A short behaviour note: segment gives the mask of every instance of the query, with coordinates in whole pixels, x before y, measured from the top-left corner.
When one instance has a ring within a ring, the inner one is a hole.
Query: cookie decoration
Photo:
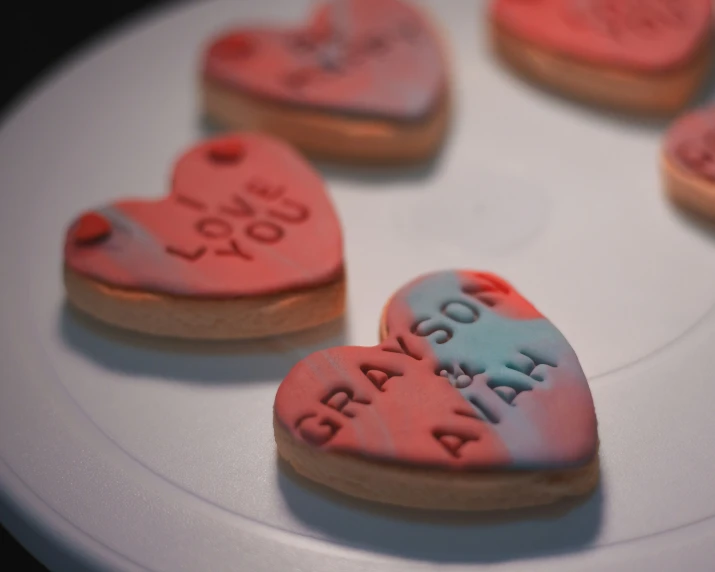
[[[310,155],[338,160],[378,163],[418,162],[435,154],[447,128],[449,113],[446,64],[437,34],[426,16],[413,5],[401,0],[336,0],[317,7],[307,24],[295,28],[249,27],[228,30],[214,38],[206,48],[200,75],[204,111],[211,120],[225,127],[263,130],[283,138]]]
[[[132,330],[173,337],[217,339],[259,337],[303,329],[326,322],[342,314],[344,307],[344,281],[341,227],[321,178],[290,146],[261,134],[244,133],[200,142],[182,155],[174,168],[169,195],[157,200],[123,200],[82,214],[68,227],[64,249],[65,285],[71,304],[103,321]]]
[[[675,113],[689,102],[697,92],[710,70],[712,34],[712,9],[710,0],[496,0],[491,4],[490,19],[495,50],[509,65],[536,82],[587,102],[631,112],[660,115]]]
[[[422,275],[400,289],[384,308],[380,329],[381,344],[373,347],[339,347],[316,352],[298,363],[281,383],[274,404],[274,428],[279,453],[301,475],[348,494],[378,502],[421,508],[463,510],[501,509],[543,504],[590,492],[599,481],[597,423],[590,389],[575,352],[561,333],[507,282],[491,273],[459,270]]]

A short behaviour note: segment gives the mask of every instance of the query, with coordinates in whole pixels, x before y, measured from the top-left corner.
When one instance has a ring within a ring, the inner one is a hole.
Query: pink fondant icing
[[[495,0],[492,6],[492,16],[496,24],[508,32],[525,40],[557,52],[593,63],[645,71],[658,71],[683,64],[703,45],[710,34],[712,23],[711,0]]]
[[[588,385],[575,353],[560,332],[505,281],[494,275],[469,271],[446,271],[421,276],[400,289],[390,301],[385,314],[388,336],[376,347],[336,347],[309,355],[291,370],[277,391],[274,411],[279,422],[297,439],[324,450],[390,462],[447,469],[539,469],[581,465],[593,459],[598,445],[595,411]]]
[[[398,120],[419,120],[433,109],[445,87],[445,67],[436,35],[426,18],[415,8],[400,0],[336,0],[318,8],[307,25],[296,29],[245,28],[228,31],[210,44],[204,57],[203,70],[204,77],[259,97],[341,113],[385,117]]]
[[[678,119],[669,129],[665,136],[664,147],[666,157],[682,168],[695,175],[715,183],[715,105],[708,108],[689,113]]]
[[[68,229],[64,251],[66,265],[75,272],[114,286],[137,290],[196,297],[232,297],[258,295],[316,286],[337,279],[342,273],[342,242],[340,225],[321,178],[298,154],[285,144],[264,135],[247,133],[208,140],[189,149],[176,163],[169,195],[159,200],[124,200],[82,215]]]

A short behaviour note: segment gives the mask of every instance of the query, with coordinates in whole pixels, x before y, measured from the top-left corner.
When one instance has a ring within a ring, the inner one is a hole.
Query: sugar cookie
[[[469,271],[446,271],[421,276],[400,289],[385,306],[380,327],[381,343],[374,347],[339,347],[316,352],[298,363],[282,382],[274,402],[274,429],[279,453],[300,474],[345,493],[374,501],[421,508],[465,510],[514,508],[549,503],[565,497],[584,495],[596,486],[599,475],[597,423],[590,390],[576,354],[560,332],[504,280],[492,274]]]
[[[71,303],[97,319],[122,327],[151,334],[187,338],[222,339],[260,337],[312,327],[340,316],[344,309],[345,288],[340,224],[320,176],[290,147],[265,135],[247,133],[208,140],[189,149],[176,163],[168,196],[158,200],[124,200],[83,214],[68,228],[64,250],[66,290]]]
[[[209,118],[226,127],[262,130],[283,138],[313,156],[346,161],[381,163],[418,162],[429,158],[436,153],[447,128],[449,114],[446,63],[436,32],[426,17],[415,7],[400,0],[336,0],[319,7],[306,25],[295,29],[258,27],[229,30],[213,40],[206,49],[201,72],[203,107]]]
[[[710,71],[711,60],[712,17],[711,0],[494,0],[490,13],[494,44],[497,52],[512,66],[537,82],[585,101],[627,111],[649,114],[671,114],[683,107],[694,95]]]
[[[680,118],[670,127],[665,136],[661,156],[661,169],[666,191],[675,203],[695,213],[715,219],[715,106],[689,113]]]

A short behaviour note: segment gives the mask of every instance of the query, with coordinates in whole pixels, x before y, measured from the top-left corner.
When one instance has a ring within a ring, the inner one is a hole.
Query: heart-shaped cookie
[[[711,218],[715,218],[715,106],[689,113],[678,119],[669,129],[665,135],[661,155],[661,167],[666,191],[674,201],[689,210]]]
[[[126,200],[83,214],[68,229],[64,248],[66,285],[70,301],[95,317],[120,326],[149,333],[192,338],[230,338],[255,337],[296,330],[322,323],[342,314],[344,306],[344,285],[341,228],[320,176],[291,147],[268,136],[246,133],[212,139],[194,146],[181,157],[175,167],[169,195],[159,200]]]
[[[296,28],[249,27],[228,31],[216,38],[206,49],[201,73],[205,110],[210,117],[227,126],[264,130],[280,136],[312,154],[352,160],[383,161],[421,160],[434,152],[445,131],[448,113],[446,66],[436,33],[424,15],[414,7],[399,0],[337,0],[319,7],[306,25]]]
[[[541,504],[590,491],[598,481],[597,424],[590,389],[575,353],[562,334],[510,285],[493,274],[468,271],[447,271],[421,276],[398,291],[385,308],[381,322],[381,342],[378,346],[333,348],[312,354],[294,367],[279,387],[274,406],[274,425],[279,453],[302,475],[346,493],[386,503],[437,509],[494,509]]]
[[[635,111],[671,113],[687,103],[709,72],[712,26],[711,0],[495,0],[492,5],[491,18],[496,49],[507,61],[537,81],[586,100]]]

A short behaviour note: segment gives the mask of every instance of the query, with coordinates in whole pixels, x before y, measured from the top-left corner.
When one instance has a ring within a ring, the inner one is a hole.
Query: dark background
[[[33,85],[35,80],[81,47],[110,29],[153,9],[170,4],[172,0],[106,0],[99,2],[80,2],[76,1],[52,2],[45,0],[27,1],[21,2],[4,2],[2,15],[3,23],[3,33],[0,38],[3,55],[0,108],[4,114],[14,97]]]
[[[3,33],[0,37],[0,46],[4,55],[0,85],[0,113],[4,116],[8,111],[8,107],[17,103],[47,71],[65,60],[68,56],[105,32],[149,10],[170,4],[172,0],[106,0],[99,2],[52,2],[43,1],[3,2]],[[32,557],[0,526],[0,547],[1,561],[14,563],[10,568],[26,572],[47,571]]]

